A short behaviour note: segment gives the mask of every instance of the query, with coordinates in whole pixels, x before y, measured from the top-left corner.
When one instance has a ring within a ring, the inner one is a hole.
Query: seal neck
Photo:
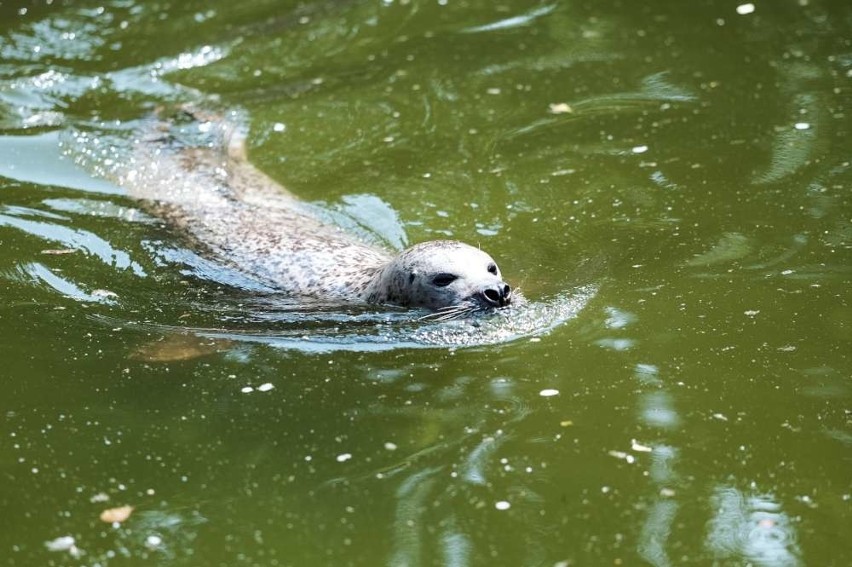
[[[395,259],[384,264],[374,268],[365,273],[365,278],[368,283],[365,287],[361,299],[368,303],[375,304],[385,304],[392,303],[400,306],[400,299],[398,291],[398,285],[393,275],[399,270],[396,270],[394,265]]]

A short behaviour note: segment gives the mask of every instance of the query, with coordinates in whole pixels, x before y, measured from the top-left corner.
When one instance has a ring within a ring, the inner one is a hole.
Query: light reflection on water
[[[793,566],[801,564],[795,526],[776,499],[770,495],[757,493],[754,484],[744,491],[735,487],[722,484],[713,487],[708,499],[711,515],[707,523],[705,545],[717,561],[746,561],[759,566]],[[660,442],[651,446],[650,479],[656,494],[650,498],[647,515],[643,523],[638,550],[643,559],[658,567],[664,567],[677,564],[668,551],[683,500],[697,497],[692,491],[705,489],[696,487],[681,476],[678,464],[682,450]],[[640,398],[639,406],[644,406],[640,418],[665,439],[665,432],[678,426],[680,419],[665,381],[657,377],[657,369],[647,365],[638,365],[637,377],[643,384],[655,386],[655,391],[646,392]]]
[[[718,560],[744,559],[760,566],[793,566],[801,564],[795,528],[790,518],[772,494],[761,494],[753,489],[744,491],[730,486],[719,486],[714,488],[711,503],[714,507],[715,513],[708,526],[707,546],[715,555]]]
[[[132,260],[126,252],[116,249],[105,240],[85,230],[71,228],[45,221],[35,221],[20,217],[28,216],[41,217],[48,216],[44,212],[19,208],[3,207],[0,211],[0,225],[15,228],[30,235],[38,237],[51,245],[58,245],[70,250],[80,251],[86,255],[90,255],[119,270],[129,270],[139,277],[145,277],[145,271],[141,266]]]

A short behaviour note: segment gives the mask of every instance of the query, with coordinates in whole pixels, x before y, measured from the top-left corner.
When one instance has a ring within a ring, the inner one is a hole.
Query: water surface
[[[331,1],[327,2],[3,2],[0,6],[0,349],[0,416],[0,557],[6,565],[612,565],[846,565],[852,552],[846,533],[850,522],[850,359],[850,99],[852,10],[843,2],[791,0],[770,3],[594,2]],[[394,247],[433,238],[455,238],[483,246],[539,309],[529,327],[498,320],[462,330],[487,339],[453,343],[454,326],[422,326],[398,311],[303,309],[201,255],[174,229],[136,203],[108,178],[118,140],[158,108],[190,102],[240,111],[248,123],[251,161],[337,222]],[[123,523],[102,523],[100,512],[126,504],[135,508]]]

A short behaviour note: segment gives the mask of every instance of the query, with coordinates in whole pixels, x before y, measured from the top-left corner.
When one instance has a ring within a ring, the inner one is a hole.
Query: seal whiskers
[[[466,317],[484,310],[471,302],[466,304],[450,305],[440,308],[435,311],[419,317],[418,320],[423,321],[431,321],[442,322]]]

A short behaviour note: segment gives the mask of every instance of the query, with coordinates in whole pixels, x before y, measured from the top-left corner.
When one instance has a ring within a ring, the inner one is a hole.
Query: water
[[[849,80],[852,75],[852,10],[843,2],[793,0],[738,9],[736,3],[522,2],[119,2],[0,5],[0,340],[3,427],[0,431],[0,558],[7,565],[323,565],[574,565],[621,564],[846,565],[852,552],[845,534],[850,521],[850,217]],[[533,311],[461,326],[417,323],[406,312],[306,308],[270,293],[198,253],[177,231],[140,207],[107,177],[117,139],[158,108],[188,102],[239,110],[248,122],[251,161],[353,231],[378,234],[392,246],[447,236],[483,246],[532,302]],[[130,518],[115,526],[98,520],[101,511],[133,505]]]

